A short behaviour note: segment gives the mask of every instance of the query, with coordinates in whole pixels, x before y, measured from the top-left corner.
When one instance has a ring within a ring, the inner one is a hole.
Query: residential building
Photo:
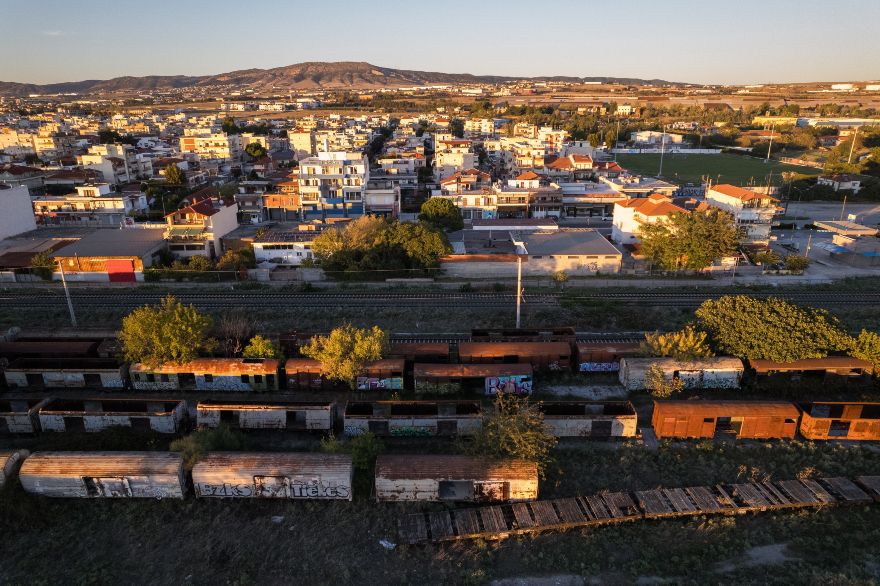
[[[842,190],[848,190],[853,192],[853,194],[857,194],[861,188],[861,181],[858,176],[849,174],[839,174],[831,176],[825,176],[825,175],[818,177],[817,182],[820,185],[824,185],[832,187],[835,192]]]
[[[678,186],[674,184],[666,182],[656,178],[625,174],[614,177],[607,175],[600,174],[598,178],[600,182],[604,183],[616,191],[628,197],[646,197],[652,193],[659,193],[667,196],[671,196],[678,190]]]
[[[36,229],[35,217],[28,188],[22,185],[12,186],[0,184],[0,233],[0,240]]]
[[[76,194],[70,194],[57,196],[47,195],[33,199],[33,210],[38,223],[45,225],[62,225],[70,223],[103,227],[119,227],[126,217],[133,213],[145,212],[148,208],[146,195],[140,192],[113,193],[107,183],[76,185]]]
[[[85,169],[97,171],[101,173],[105,182],[118,185],[138,180],[145,180],[153,177],[153,167],[151,159],[136,152],[134,146],[119,144],[103,144],[90,147],[87,153],[77,156],[77,163]]]
[[[612,240],[619,244],[633,244],[638,242],[641,226],[645,224],[652,224],[666,219],[672,213],[688,213],[687,210],[674,204],[671,198],[658,194],[653,194],[648,197],[631,199],[615,202],[613,210]]]
[[[706,196],[706,203],[712,206],[731,213],[734,217],[737,226],[744,230],[746,240],[751,243],[768,244],[772,221],[777,211],[777,200],[771,196],[728,184],[712,185],[708,190]]]
[[[143,269],[152,265],[166,246],[163,230],[152,228],[131,228],[119,230],[98,230],[52,253],[51,257],[59,262],[63,266],[65,279],[76,281],[94,281],[127,282],[143,281]],[[53,277],[60,280],[60,271]]]
[[[43,188],[46,173],[41,169],[22,165],[12,164],[2,164],[0,167],[0,183],[14,186],[23,185],[31,190]]]
[[[364,153],[325,151],[314,157],[306,158],[300,162],[299,188],[304,220],[308,217],[348,217],[362,215],[364,210],[364,193],[369,177],[369,161]]]
[[[266,262],[279,265],[294,266],[300,265],[306,260],[314,258],[311,248],[314,240],[329,224],[300,224],[297,230],[271,230],[255,238],[252,245],[257,263]]]
[[[216,132],[210,129],[196,128],[185,128],[184,136],[180,138],[179,145],[181,153],[194,153],[205,159],[217,159],[231,161],[239,161],[243,150],[241,144],[241,135]]]
[[[543,174],[549,178],[554,180],[571,181],[577,181],[586,180],[592,177],[594,163],[592,157],[588,155],[575,154],[571,154],[566,156],[557,158],[550,163],[544,166]]]
[[[187,257],[201,255],[216,259],[222,255],[221,238],[238,227],[238,204],[227,205],[220,199],[206,198],[166,215],[167,228],[165,234],[170,251],[179,257]]]
[[[562,270],[571,275],[610,274],[619,272],[622,259],[622,253],[600,233],[596,230],[583,228],[565,228],[549,231],[512,232],[511,237],[519,255],[527,255],[527,262],[523,262],[523,273],[531,275],[547,275]]]

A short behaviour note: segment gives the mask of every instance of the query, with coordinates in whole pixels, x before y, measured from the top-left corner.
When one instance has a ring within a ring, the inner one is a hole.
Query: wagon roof
[[[209,452],[193,468],[194,477],[204,474],[219,472],[243,474],[256,472],[260,475],[306,475],[315,473],[349,475],[352,471],[352,459],[350,455],[313,453],[229,452]]]
[[[772,371],[783,371],[816,370],[835,368],[840,368],[863,369],[869,372],[872,371],[872,366],[869,362],[855,358],[844,356],[831,356],[823,358],[815,358],[803,359],[790,362],[779,362],[767,360],[749,360],[750,365],[757,373],[762,374]]]
[[[473,479],[537,480],[537,464],[523,460],[494,460],[485,458],[456,455],[410,455],[379,455],[376,464],[376,477],[407,480],[428,479],[468,480]]]
[[[155,368],[139,363],[133,364],[130,368],[131,372],[159,373],[164,374],[189,373],[207,373],[216,375],[265,374],[276,374],[281,362],[275,359],[208,358],[200,358],[189,362],[180,364],[167,363]]]
[[[699,415],[732,416],[752,416],[798,418],[800,414],[799,410],[793,403],[768,401],[739,401],[731,400],[727,401],[695,400],[673,400],[669,401],[654,401],[654,407],[655,415],[659,413],[666,417]]]
[[[448,354],[449,350],[449,343],[443,342],[418,342],[396,341],[390,344],[392,355],[396,352],[407,351],[417,353],[444,354]]]
[[[21,469],[21,475],[52,475],[64,477],[129,475],[136,474],[178,474],[182,471],[183,460],[180,454],[168,452],[38,452],[26,459]]]
[[[289,372],[291,371],[296,372],[297,370],[302,371],[306,369],[313,369],[320,370],[320,362],[316,360],[308,358],[290,358],[285,363],[285,370]],[[373,368],[392,369],[403,370],[406,360],[390,358],[366,363],[364,368],[368,369]]]
[[[704,358],[687,361],[679,361],[672,358],[646,357],[628,357],[620,359],[628,366],[635,367],[646,368],[655,363],[659,364],[662,368],[672,368],[680,370],[715,369],[733,369],[742,371],[744,367],[742,362],[738,357],[720,357]]]
[[[414,377],[457,377],[461,378],[520,375],[532,375],[532,368],[530,364],[516,364],[414,364]]]
[[[536,354],[569,355],[571,351],[570,345],[565,342],[461,342],[459,346],[459,354],[496,355],[521,355]]]
[[[581,342],[577,343],[577,348],[580,353],[595,351],[605,351],[613,353],[618,352],[622,352],[639,351],[641,348],[641,342],[599,342]]]
[[[197,409],[219,409],[256,410],[303,409],[331,409],[334,405],[335,401],[295,401],[261,400],[246,401],[238,400],[205,399],[198,402]]]

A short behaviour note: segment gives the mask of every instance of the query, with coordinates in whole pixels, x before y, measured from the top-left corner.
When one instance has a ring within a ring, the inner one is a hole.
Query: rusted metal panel
[[[763,401],[704,401],[655,401],[652,422],[657,438],[673,437],[680,438],[712,438],[716,433],[728,431],[742,438],[794,438],[800,413],[796,406],[791,403]]]
[[[34,433],[40,430],[39,422],[37,413],[41,407],[48,403],[49,399],[32,399],[22,398],[20,399],[12,399],[0,400],[0,428],[7,433]]]
[[[249,453],[215,452],[208,454],[195,465],[192,472],[193,482],[197,496],[207,498],[266,498],[332,500],[352,500],[352,458],[348,455],[311,453]]]
[[[401,359],[385,359],[365,364],[361,375],[356,379],[357,390],[402,390],[405,365],[405,361]],[[316,360],[305,358],[295,358],[286,360],[284,369],[286,373],[288,388],[294,390],[303,390],[307,389],[324,390],[343,388],[345,384],[327,379],[322,374],[320,363]]]
[[[153,368],[140,363],[131,364],[130,373],[132,386],[138,390],[179,390],[222,391],[262,391],[279,389],[279,378],[280,360],[270,359],[213,358],[202,358],[183,364],[167,364]]]
[[[641,352],[641,346],[639,342],[627,343],[617,343],[611,344],[604,342],[593,342],[591,343],[577,343],[576,348],[576,354],[579,371],[584,373],[605,372],[618,372],[620,367],[620,359],[625,357],[638,356]]]
[[[765,375],[775,372],[834,372],[841,375],[846,374],[856,377],[874,372],[871,363],[867,361],[845,356],[831,356],[823,358],[817,358],[803,359],[785,363],[766,360],[749,360],[750,367],[759,375]]]
[[[450,345],[447,343],[442,343],[438,342],[434,343],[429,342],[423,343],[401,342],[393,342],[390,346],[390,356],[414,362],[424,362],[428,363],[439,362],[448,362],[450,353]]]
[[[839,439],[862,440],[880,440],[880,403],[815,402],[801,406],[802,410],[802,415],[799,432],[806,438],[813,440]]]
[[[42,431],[60,432],[69,431],[100,432],[112,427],[126,427],[142,430],[150,430],[161,433],[175,433],[179,430],[186,411],[185,402],[177,400],[163,400],[117,399],[95,398],[97,399],[52,399],[37,409],[37,414]]]
[[[631,403],[624,401],[542,401],[538,406],[544,414],[544,421],[550,432],[559,437],[592,437],[597,438],[620,437],[634,437],[637,433],[637,415]]]
[[[498,392],[507,392],[519,394],[530,394],[532,389],[532,368],[530,364],[415,364],[413,368],[414,386],[416,393],[449,394],[460,392],[465,384],[479,381],[486,394],[493,395]]]
[[[474,341],[513,342],[563,342],[574,343],[576,339],[576,332],[574,327],[563,326],[563,327],[504,329],[472,329],[470,338]]]
[[[106,498],[183,498],[186,488],[182,458],[179,454],[167,452],[41,452],[29,456],[22,465],[19,475],[24,490],[33,494],[52,497]]]
[[[432,436],[473,435],[482,428],[482,408],[479,402],[473,401],[375,401],[373,402],[349,402],[345,408],[344,427],[345,435],[354,436],[369,432],[382,436],[411,437]]]
[[[284,429],[314,431],[326,431],[332,429],[335,410],[335,401],[298,402],[276,401],[237,401],[203,400],[197,404],[197,422],[199,426],[216,427],[223,421],[243,429]]]
[[[22,450],[12,450],[0,451],[0,489],[4,486],[7,480],[11,477],[22,462],[29,454],[28,450],[20,449]]]
[[[474,363],[480,364],[495,363],[529,363],[536,370],[569,370],[571,363],[571,345],[564,342],[461,342],[458,347],[459,361],[466,364]]]

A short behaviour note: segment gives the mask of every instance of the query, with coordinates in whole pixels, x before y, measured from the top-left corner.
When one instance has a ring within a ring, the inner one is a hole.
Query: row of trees
[[[248,247],[234,250],[227,250],[216,262],[212,262],[207,256],[197,255],[185,259],[173,259],[168,255],[152,266],[144,270],[144,279],[148,281],[171,280],[180,281],[184,280],[197,281],[216,281],[220,279],[233,279],[237,275],[256,266],[254,251]]]

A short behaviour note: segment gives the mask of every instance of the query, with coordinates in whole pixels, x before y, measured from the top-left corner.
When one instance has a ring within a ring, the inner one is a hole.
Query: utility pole
[[[845,207],[847,198],[847,194],[845,193],[842,204],[839,220],[842,221],[844,216]]]
[[[517,280],[516,303],[516,328],[519,329],[521,322],[521,299],[522,295],[521,276],[521,272],[522,260],[519,255],[517,258]]]
[[[619,141],[619,131],[620,121],[618,118],[616,126],[616,131],[614,149],[615,150],[613,159],[616,163],[617,158],[616,147],[617,149],[617,144]]]
[[[77,322],[72,302],[66,281],[62,260],[59,257],[58,263],[59,269],[69,311],[71,323],[72,327],[77,328]]]
[[[765,162],[769,162],[772,147],[773,135],[774,137],[775,122],[771,127],[770,140],[769,140],[767,156]]]
[[[663,125],[661,133],[661,154],[658,175],[659,180],[662,176],[663,161],[665,148],[665,125]]]
[[[808,237],[808,241],[805,249],[805,253],[804,255],[807,259],[810,251],[810,247],[811,243],[812,233],[810,233]]]

